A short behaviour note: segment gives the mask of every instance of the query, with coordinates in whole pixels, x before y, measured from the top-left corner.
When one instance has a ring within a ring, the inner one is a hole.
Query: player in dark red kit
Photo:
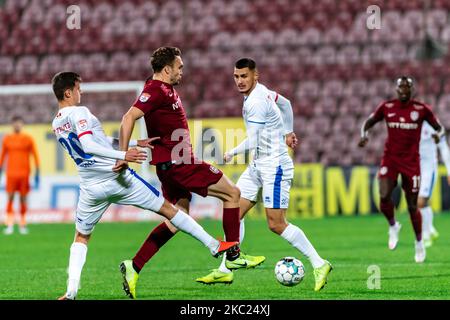
[[[398,99],[382,102],[364,123],[361,130],[361,138],[359,142],[359,147],[364,147],[368,141],[368,131],[378,122],[384,119],[386,122],[388,133],[383,156],[378,174],[380,198],[380,209],[389,222],[389,249],[393,250],[397,247],[399,233],[401,226],[394,218],[394,204],[392,200],[392,193],[397,184],[398,174],[402,176],[402,187],[405,193],[408,209],[416,238],[415,247],[415,261],[419,263],[424,262],[426,255],[425,248],[422,239],[422,218],[417,206],[418,195],[420,184],[420,167],[419,146],[423,121],[427,121],[438,133],[433,136],[437,144],[445,133],[444,129],[437,120],[429,106],[421,102],[411,99],[414,86],[411,78],[402,75],[397,81],[397,93]]]
[[[153,52],[151,59],[151,64],[154,74],[151,79],[147,80],[141,94],[127,113],[123,116],[120,131],[120,147],[125,149],[128,145],[135,123],[139,118],[144,117],[147,129],[148,137],[160,137],[153,144],[151,164],[156,166],[156,172],[161,182],[164,197],[185,211],[189,213],[189,203],[194,192],[204,197],[208,195],[216,197],[223,201],[223,227],[227,241],[239,241],[239,231],[240,225],[239,210],[240,191],[228,177],[215,167],[194,157],[191,144],[186,114],[179,96],[174,86],[181,82],[183,63],[180,50],[174,47],[161,47]],[[135,291],[139,271],[159,249],[163,245],[178,231],[167,219],[153,230],[132,261],[132,268],[121,268],[124,278],[124,289],[131,298],[135,298],[135,294],[129,294]],[[237,246],[235,251],[228,253],[227,259],[233,261],[237,260],[242,267],[251,267],[254,260],[252,256],[244,255]],[[118,161],[114,170],[120,171],[128,165],[125,161]]]

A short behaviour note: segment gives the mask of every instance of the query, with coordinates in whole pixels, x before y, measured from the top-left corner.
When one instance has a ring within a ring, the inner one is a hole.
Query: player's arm
[[[375,113],[369,116],[363,123],[361,127],[361,137],[358,143],[358,146],[362,148],[366,145],[369,140],[369,130],[377,123],[382,119],[384,119],[380,117]]]
[[[445,129],[436,118],[435,121],[429,121],[429,123],[433,128],[436,132],[432,136],[436,143],[437,144],[439,144],[442,138],[445,137]]]
[[[284,133],[286,136],[286,143],[290,148],[294,149],[298,144],[298,140],[294,132],[293,127],[294,120],[292,106],[290,100],[279,94],[274,92],[271,93],[274,95],[274,100],[279,108],[281,112],[282,117],[284,126]]]
[[[92,124],[91,120],[93,116],[86,107],[78,107],[76,113],[71,118],[75,130],[84,152],[89,154],[112,159],[125,160],[140,163],[146,159],[146,154],[144,151],[140,151],[136,149],[132,149],[125,151],[117,151],[112,148],[105,147],[97,142],[93,137]]]
[[[447,141],[445,137],[442,137],[440,142],[438,143],[438,147],[440,152],[441,158],[446,168],[447,174],[447,179],[449,186],[450,184],[450,150]]]
[[[119,133],[119,150],[127,150],[130,143],[132,133],[133,133],[135,122],[139,119],[144,116],[144,112],[138,108],[133,106],[123,115]]]
[[[3,164],[6,156],[7,151],[6,150],[6,145],[5,138],[3,141],[1,150],[0,155],[0,180],[1,178],[3,168]]]
[[[255,149],[257,146],[259,130],[263,129],[265,124],[254,122],[249,121],[247,125],[247,138],[242,141],[238,146],[228,151],[224,154],[224,158],[225,162],[229,162],[235,155],[242,154],[248,151]]]
[[[79,135],[79,139],[82,146],[84,152],[94,155],[107,158],[119,160],[124,160],[132,162],[141,163],[145,160],[147,156],[145,151],[141,151],[136,149],[130,149],[126,151],[118,151],[113,149],[107,148],[97,143],[93,138],[92,133],[87,134]]]
[[[40,180],[40,165],[39,156],[37,150],[36,145],[33,139],[31,139],[31,147],[32,145],[31,151],[35,164],[35,176],[34,180],[36,188],[39,188]]]
[[[151,145],[151,141],[155,140],[153,139],[140,139],[138,140],[132,139],[131,138],[128,146],[131,147],[136,147],[138,146],[144,148],[151,148],[152,150],[153,146]],[[120,149],[119,138],[118,138],[107,136],[108,141],[115,150],[119,150]]]

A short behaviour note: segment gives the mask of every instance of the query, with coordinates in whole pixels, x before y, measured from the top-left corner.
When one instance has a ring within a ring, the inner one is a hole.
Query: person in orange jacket
[[[14,230],[14,219],[13,204],[15,192],[19,192],[20,196],[20,210],[21,216],[19,226],[19,230],[21,234],[27,234],[28,230],[26,226],[27,196],[30,188],[29,184],[30,168],[30,154],[33,155],[35,166],[35,187],[39,188],[39,158],[34,140],[31,135],[22,132],[24,121],[20,116],[16,116],[12,119],[13,133],[4,136],[0,156],[0,180],[3,169],[3,165],[6,161],[6,190],[8,194],[8,199],[6,211],[6,228],[4,231],[5,234],[12,234]]]

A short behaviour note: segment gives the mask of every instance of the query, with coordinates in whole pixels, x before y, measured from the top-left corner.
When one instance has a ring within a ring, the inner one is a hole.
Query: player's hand
[[[139,140],[137,140],[137,145],[140,147],[144,148],[148,148],[153,149],[154,147],[151,143],[155,140],[160,139],[160,137],[154,137],[145,139]]]
[[[368,140],[368,138],[366,137],[362,137],[359,142],[358,145],[358,146],[362,148],[363,147],[367,144]]]
[[[292,132],[286,135],[286,144],[292,149],[294,149],[298,144],[298,138],[297,138],[295,133],[293,132]]]
[[[123,160],[117,160],[115,165],[112,169],[112,171],[118,173],[122,171],[127,169],[128,167],[128,162]]]
[[[440,141],[440,137],[437,133],[433,133],[435,134],[432,134],[432,138],[433,138],[436,144],[438,144]]]
[[[126,152],[125,159],[126,161],[131,162],[139,163],[140,164],[147,159],[147,155],[146,151],[137,149],[138,148],[131,148]]]
[[[226,152],[223,157],[224,161],[224,163],[227,163],[231,161],[233,157],[232,155]]]

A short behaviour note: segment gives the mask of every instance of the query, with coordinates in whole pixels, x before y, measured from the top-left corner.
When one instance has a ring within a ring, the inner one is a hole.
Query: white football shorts
[[[421,161],[421,179],[420,184],[419,197],[430,198],[432,194],[432,192],[436,183],[437,175],[437,167],[432,163],[422,163]]]
[[[132,205],[139,208],[156,212],[159,212],[165,200],[161,192],[147,182],[142,178],[132,169],[127,169],[115,179],[92,185],[80,185],[80,193],[75,220],[76,228],[79,232],[86,235],[92,233],[93,229],[104,213],[111,204]]]
[[[269,165],[253,161],[241,175],[236,185],[241,190],[241,197],[257,203],[259,190],[262,188],[261,196],[265,208],[283,209],[287,209],[289,205],[290,188],[292,184],[294,173],[294,166],[291,158],[287,157],[281,162]]]

